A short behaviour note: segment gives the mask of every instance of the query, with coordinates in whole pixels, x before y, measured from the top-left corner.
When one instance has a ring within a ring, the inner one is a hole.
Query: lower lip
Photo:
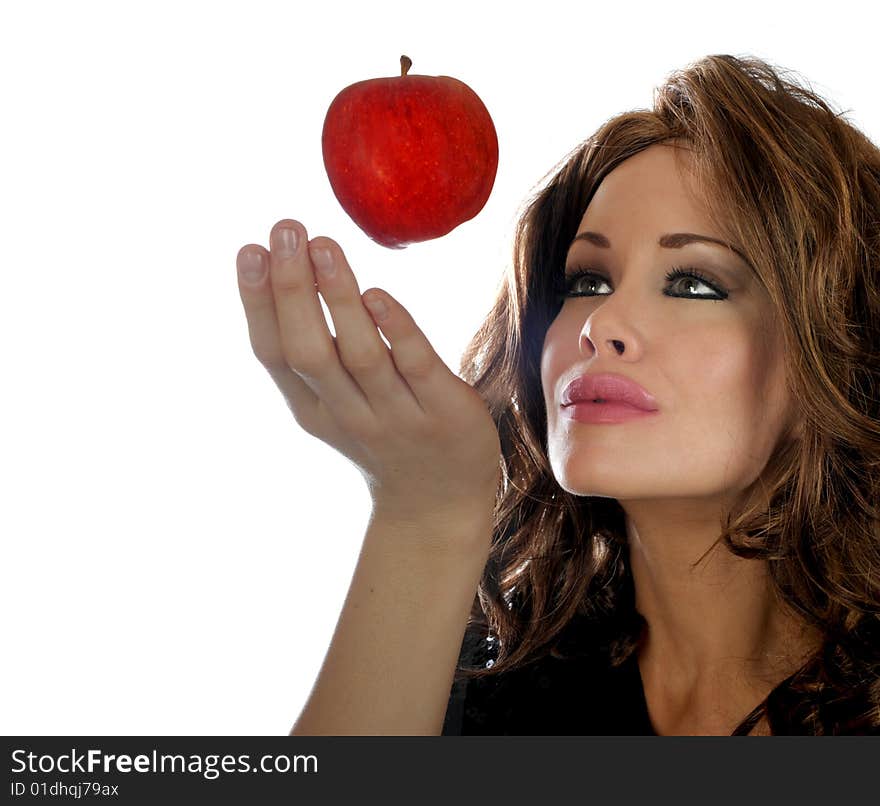
[[[657,414],[657,410],[649,411],[619,402],[610,402],[602,403],[584,402],[562,407],[562,416],[581,422],[601,424],[612,424],[626,422],[633,420],[646,418]]]

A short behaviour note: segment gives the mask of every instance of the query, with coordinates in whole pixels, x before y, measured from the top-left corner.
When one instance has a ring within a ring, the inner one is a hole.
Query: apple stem
[[[405,55],[401,55],[400,59],[401,69],[401,77],[406,76],[408,72],[412,65],[412,61],[409,57]]]

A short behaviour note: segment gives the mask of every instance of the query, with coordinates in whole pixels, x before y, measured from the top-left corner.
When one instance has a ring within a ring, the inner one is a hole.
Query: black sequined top
[[[636,654],[619,667],[613,668],[601,652],[582,652],[561,660],[548,655],[533,663],[496,676],[472,680],[463,679],[457,672],[450,694],[442,735],[656,735],[650,721]],[[497,642],[491,637],[479,636],[469,630],[464,637],[459,662],[466,667],[491,666],[497,656]]]

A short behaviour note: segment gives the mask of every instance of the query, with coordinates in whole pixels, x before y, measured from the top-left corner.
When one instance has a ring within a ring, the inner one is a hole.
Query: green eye
[[[713,300],[726,299],[728,295],[726,291],[696,269],[689,267],[675,267],[664,276],[668,282],[674,283],[684,278],[694,281],[697,286],[702,285],[707,287],[713,295],[709,296],[703,293],[672,293],[665,289],[663,293],[667,296],[696,299],[709,299]],[[568,297],[587,297],[608,295],[585,292],[576,292],[572,290],[581,279],[589,278],[595,281],[605,283],[609,282],[605,277],[594,271],[580,267],[564,278],[564,292],[558,296],[563,300]],[[678,285],[685,286],[684,282]]]

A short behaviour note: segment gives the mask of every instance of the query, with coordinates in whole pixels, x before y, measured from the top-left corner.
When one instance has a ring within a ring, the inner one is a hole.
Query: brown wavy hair
[[[549,654],[562,658],[572,628],[588,636],[615,667],[632,657],[644,635],[646,621],[636,610],[623,511],[615,499],[572,495],[561,489],[550,468],[547,452],[547,419],[539,370],[544,336],[561,307],[564,258],[593,194],[605,176],[626,159],[652,145],[674,141],[688,147],[711,221],[745,252],[774,305],[786,346],[786,381],[803,423],[796,439],[783,443],[720,526],[719,542],[736,556],[766,561],[779,599],[822,633],[822,645],[796,673],[778,685],[733,733],[746,734],[765,716],[772,733],[824,735],[871,733],[880,728],[880,530],[877,504],[880,429],[880,149],[798,79],[758,58],[711,55],[673,73],[654,92],[653,109],[630,111],[610,119],[544,177],[520,209],[514,233],[513,260],[499,286],[493,307],[461,355],[460,373],[483,397],[500,432],[502,473],[495,505],[492,545],[468,621],[469,634],[493,635],[498,658],[476,669],[460,662],[455,679],[498,675]]]

